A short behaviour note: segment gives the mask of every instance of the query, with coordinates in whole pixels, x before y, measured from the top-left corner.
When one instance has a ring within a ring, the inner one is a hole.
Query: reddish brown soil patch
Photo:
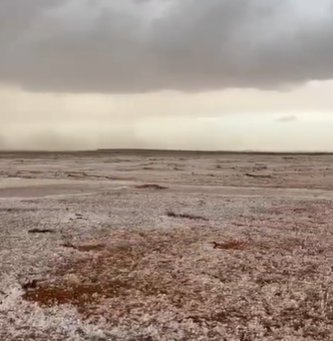
[[[112,251],[107,252],[95,258],[85,258],[69,263],[64,267],[59,269],[53,274],[56,279],[55,283],[42,284],[31,290],[26,290],[23,298],[30,301],[34,301],[46,306],[56,304],[72,304],[78,307],[82,311],[87,306],[97,302],[103,297],[112,297],[121,295],[129,286],[124,278],[131,270],[133,261],[139,256],[137,252],[133,253],[131,249],[117,248]],[[65,279],[70,275],[75,276],[75,281]],[[107,271],[103,277],[103,270]],[[79,247],[74,248],[79,249]]]
[[[172,274],[172,263],[170,259],[162,259],[146,273],[149,261],[154,253],[166,253],[168,248],[172,249],[172,234],[166,234],[159,237],[156,233],[151,235],[133,233],[125,239],[132,241],[111,245],[95,257],[85,257],[79,260],[71,261],[51,275],[55,278],[55,282],[41,283],[33,288],[27,288],[23,296],[25,300],[37,302],[43,306],[58,304],[74,304],[82,313],[87,314],[103,299],[108,299],[132,296],[148,297],[149,296],[168,295],[171,301],[179,302],[182,290],[178,289],[178,284],[184,282],[181,275]],[[183,246],[192,241],[188,240],[181,243]],[[74,280],[67,280],[70,275],[74,276]],[[75,249],[81,250],[79,246]]]
[[[244,250],[246,246],[246,242],[242,240],[233,239],[229,239],[231,240],[222,243],[212,242],[213,246],[215,249],[232,250]]]
[[[204,217],[196,215],[185,213],[176,213],[172,211],[167,211],[166,215],[169,217],[176,218],[188,219],[193,220],[199,220],[208,221],[208,219]]]
[[[81,252],[97,251],[101,251],[105,248],[105,244],[93,243],[89,243],[77,245],[75,245],[70,242],[66,242],[62,244],[63,247],[70,248],[77,250]]]
[[[143,184],[141,185],[134,186],[137,188],[140,189],[145,189],[162,190],[167,189],[167,187],[156,184]]]

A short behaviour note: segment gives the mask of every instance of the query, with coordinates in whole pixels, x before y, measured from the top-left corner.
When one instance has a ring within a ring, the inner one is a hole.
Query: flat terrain
[[[81,153],[0,153],[0,340],[11,341],[119,340],[128,341],[214,340],[218,341],[297,340],[333,340],[333,155],[279,155],[259,154],[150,152],[129,151],[125,152],[100,151]]]

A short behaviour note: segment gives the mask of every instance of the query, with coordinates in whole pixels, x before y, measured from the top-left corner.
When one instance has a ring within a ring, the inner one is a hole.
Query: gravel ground
[[[332,208],[333,156],[228,154],[196,155],[162,153],[136,154],[97,153],[39,153],[1,154],[0,160],[0,340],[12,341],[119,340],[129,341],[228,340],[333,340]]]

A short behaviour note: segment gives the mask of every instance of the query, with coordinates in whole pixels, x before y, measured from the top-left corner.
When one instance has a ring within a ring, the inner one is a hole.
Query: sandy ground
[[[113,340],[139,341],[204,340],[333,340],[333,257],[332,240],[333,155],[268,155],[161,153],[119,153],[98,152],[92,153],[0,153],[0,340],[16,341]]]

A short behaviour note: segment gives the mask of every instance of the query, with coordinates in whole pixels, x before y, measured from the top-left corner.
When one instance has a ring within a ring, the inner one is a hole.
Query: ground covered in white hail
[[[4,154],[0,161],[0,340],[16,341],[111,340],[138,341],[177,340],[333,340],[333,329],[332,219],[333,213],[331,190],[333,173],[330,156],[200,155],[161,154],[125,155],[102,153],[81,154]]]

